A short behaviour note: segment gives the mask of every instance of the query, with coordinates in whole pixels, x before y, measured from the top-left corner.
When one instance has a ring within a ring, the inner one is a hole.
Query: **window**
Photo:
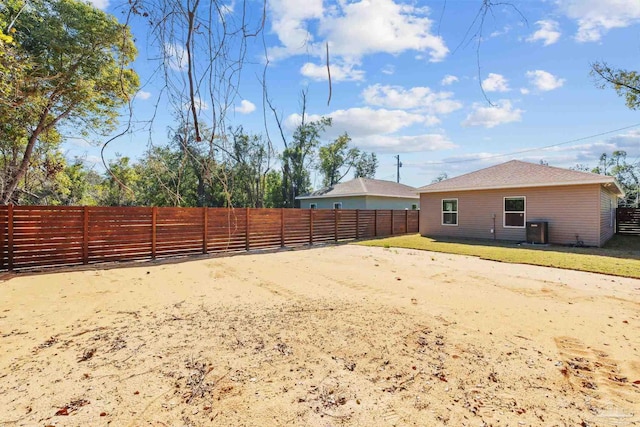
[[[458,199],[442,199],[442,225],[458,226]]]
[[[310,203],[309,205],[309,209],[317,209],[317,203]]]
[[[416,204],[412,204],[411,209],[412,210],[416,210],[418,209],[418,205]]]
[[[334,202],[333,207],[333,209],[342,209],[342,202]]]
[[[504,228],[521,228],[525,227],[526,205],[525,197],[504,197]]]

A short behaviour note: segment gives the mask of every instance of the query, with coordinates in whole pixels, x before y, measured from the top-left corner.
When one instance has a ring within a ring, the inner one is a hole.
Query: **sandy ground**
[[[284,425],[315,426],[605,426],[640,425],[640,280],[530,266],[503,264],[467,257],[423,252],[347,245],[171,263],[143,263],[129,268],[83,270],[15,277],[0,283],[0,425],[258,426]]]

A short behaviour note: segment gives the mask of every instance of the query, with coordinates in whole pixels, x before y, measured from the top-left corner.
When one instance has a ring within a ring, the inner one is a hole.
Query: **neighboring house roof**
[[[590,184],[602,184],[621,197],[624,193],[621,187],[613,177],[609,176],[560,168],[544,165],[513,160],[511,161],[421,187],[417,191],[421,193],[428,193],[454,191],[461,191],[531,187],[543,187]]]
[[[346,182],[336,184],[332,187],[327,187],[295,198],[302,200],[306,199],[329,198],[343,197],[364,196],[374,196],[396,198],[405,198],[418,199],[419,197],[415,188],[395,182],[365,178],[356,178]]]

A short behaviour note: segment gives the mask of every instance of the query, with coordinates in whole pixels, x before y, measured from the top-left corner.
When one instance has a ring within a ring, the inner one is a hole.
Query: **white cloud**
[[[550,73],[542,70],[536,70],[534,71],[527,71],[526,75],[530,80],[531,84],[535,86],[538,90],[543,91],[550,91],[559,88],[564,84],[565,80],[557,77]]]
[[[393,75],[395,72],[395,66],[391,64],[386,64],[381,70],[382,73],[388,75]]]
[[[321,19],[323,15],[323,0],[307,0],[303,1],[295,0],[269,0],[268,5],[272,19],[272,29],[277,35],[281,45],[269,49],[269,56],[273,59],[277,59],[304,53],[315,50],[319,53],[319,46],[314,46],[314,39],[311,33],[307,29],[308,21]]]
[[[240,104],[240,106],[235,106],[235,111],[241,114],[249,114],[254,111],[255,111],[256,107],[253,103],[247,100],[242,100]]]
[[[409,136],[377,135],[364,138],[357,138],[353,139],[354,144],[360,148],[366,150],[370,150],[378,152],[388,152],[399,153],[418,152],[443,150],[456,148],[456,145],[444,135],[435,133],[433,134],[425,134]]]
[[[269,0],[269,7],[272,17],[272,30],[278,37],[280,44],[269,48],[269,58],[274,60],[304,53],[324,59],[325,52],[324,43],[329,43],[331,57],[339,59],[343,67],[358,65],[363,56],[379,53],[398,54],[411,50],[428,54],[432,62],[442,61],[449,51],[441,37],[431,33],[433,20],[428,18],[428,8],[415,6],[411,4],[397,3],[393,0],[363,0],[350,2],[342,1],[324,8],[322,0],[301,1],[297,0]],[[314,74],[310,66],[305,71]]]
[[[363,136],[367,136],[393,133],[402,129],[416,124],[420,124],[424,123],[426,119],[424,115],[398,110],[374,109],[367,107],[362,108],[352,108],[345,110],[337,110],[325,116],[332,118],[332,126],[325,132],[328,137],[335,137],[346,132],[353,138]],[[286,118],[285,125],[287,129],[292,130],[300,123],[301,117],[299,114],[292,114]],[[307,117],[307,121],[313,121],[321,119],[319,115],[311,115]]]
[[[419,111],[437,115],[448,114],[462,108],[462,103],[453,99],[453,92],[435,92],[427,87],[414,87],[409,89],[405,89],[399,86],[386,86],[377,84],[368,87],[363,91],[362,95],[365,101],[370,105],[395,109],[411,110],[413,109]]]
[[[530,92],[531,91],[527,88],[520,88],[520,93],[524,95],[528,95]]]
[[[179,44],[175,43],[173,44],[165,44],[164,49],[164,54],[167,62],[170,68],[177,71],[182,71],[186,70],[188,63],[186,52],[185,48]]]
[[[332,52],[345,58],[356,60],[367,54],[380,53],[398,54],[408,50],[413,50],[428,53],[432,62],[442,61],[449,51],[441,37],[430,33],[433,21],[427,17],[428,8],[399,3],[392,0],[363,0],[355,2],[339,2],[340,7],[330,9],[320,24],[320,34],[324,35],[329,42]]]
[[[548,46],[555,43],[560,39],[561,33],[558,29],[559,25],[557,21],[551,20],[541,20],[536,22],[539,27],[540,28],[536,31],[529,37],[527,39],[528,42],[542,41],[544,46]]]
[[[323,135],[324,138],[331,139],[347,132],[352,139],[353,144],[359,148],[381,152],[410,152],[439,150],[455,148],[454,144],[444,135],[440,133],[419,134],[410,136],[402,135],[393,135],[397,132],[404,131],[413,125],[424,126],[432,117],[399,110],[376,109],[368,108],[353,108],[346,110],[338,110],[326,115],[332,118],[332,126],[328,128]],[[297,114],[292,114],[285,119],[285,128],[291,132],[300,123],[301,117]],[[311,115],[305,118],[308,122],[320,119],[320,115]]]
[[[223,15],[228,15],[234,12],[235,6],[235,0],[233,0],[228,4],[224,4],[220,5],[220,13]]]
[[[472,111],[461,124],[464,126],[482,126],[486,128],[492,128],[499,125],[508,123],[521,121],[523,110],[514,108],[509,100],[500,100],[493,106],[487,106],[486,104],[474,103],[472,107]]]
[[[592,42],[600,40],[603,35],[610,30],[616,28],[623,28],[640,22],[640,1],[636,0],[556,0],[559,10],[569,18],[577,21],[578,30],[574,38],[580,42]]]
[[[330,64],[331,79],[333,82],[346,81],[360,81],[364,79],[364,70],[354,69],[354,65],[341,65],[337,63],[332,64]],[[318,81],[328,80],[328,73],[326,64],[317,65],[312,63],[305,63],[301,68],[300,72],[304,76],[312,79]]]
[[[89,3],[93,5],[96,8],[102,10],[106,10],[110,3],[110,1],[108,0],[89,0]]]
[[[136,93],[135,98],[135,99],[146,100],[150,98],[151,97],[151,93],[143,90],[140,90]]]
[[[513,28],[509,25],[505,25],[502,30],[497,30],[493,32],[488,36],[491,38],[493,38],[508,34],[511,30]]]
[[[441,81],[441,85],[445,86],[450,85],[454,83],[459,81],[459,78],[453,75],[445,75],[443,79]]]
[[[482,87],[484,91],[489,92],[506,92],[510,90],[507,79],[503,76],[499,74],[490,73],[487,78],[482,81]]]

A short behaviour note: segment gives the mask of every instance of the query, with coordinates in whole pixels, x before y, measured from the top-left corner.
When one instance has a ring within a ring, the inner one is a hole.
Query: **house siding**
[[[317,209],[332,209],[335,202],[342,202],[342,209],[387,209],[402,210],[407,209],[411,210],[413,204],[419,205],[419,199],[383,197],[381,196],[354,196],[350,197],[343,197],[325,198],[307,199],[301,200],[300,208],[308,209],[311,203],[317,203]]]
[[[328,198],[306,199],[300,201],[301,203],[300,207],[304,209],[310,208],[310,204],[315,203],[317,204],[317,209],[333,209],[334,203],[338,202],[342,202],[342,209],[367,209],[366,205],[367,205],[365,196],[356,196],[352,197],[342,197]]]
[[[600,184],[588,184],[588,185],[468,191],[452,191],[421,194],[420,233],[424,236],[442,236],[466,238],[477,238],[522,241],[526,240],[526,228],[505,228],[503,224],[503,209],[504,197],[526,196],[526,210],[525,221],[547,221],[549,225],[549,242],[559,244],[571,244],[576,242],[576,234],[587,246],[600,246]],[[441,200],[450,198],[458,199],[458,226],[441,225]],[[495,235],[490,232],[494,227],[495,214]]]
[[[419,205],[419,199],[417,198],[413,199],[409,198],[389,198],[377,196],[366,196],[366,209],[387,209],[402,210],[406,209],[411,210],[413,204]]]
[[[615,233],[616,225],[615,210],[617,207],[618,202],[617,197],[615,194],[603,187],[600,190],[600,246],[604,245]]]

